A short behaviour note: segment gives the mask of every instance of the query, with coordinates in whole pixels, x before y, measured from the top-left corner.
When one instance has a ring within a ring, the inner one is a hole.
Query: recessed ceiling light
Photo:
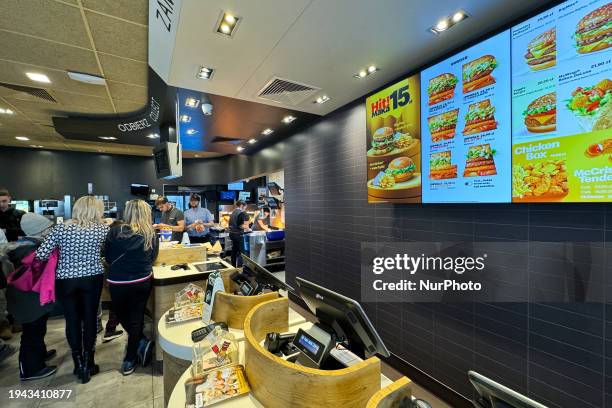
[[[107,136],[98,137],[101,139],[104,140],[117,140],[117,138],[116,137],[108,136]]]
[[[192,97],[188,97],[185,101],[185,106],[192,108],[196,108],[199,106],[200,100]]]
[[[319,97],[314,101],[314,103],[321,104],[326,102],[330,100],[330,97],[326,96],[328,95],[324,95]]]
[[[193,135],[197,133],[198,131],[194,129],[187,129],[186,133],[189,135]]]
[[[147,138],[154,139],[159,138],[159,135],[154,133],[147,135]]]
[[[185,114],[180,116],[180,121],[184,123],[189,123],[191,120],[191,116],[187,115],[186,116]]]
[[[10,109],[8,109],[0,108],[0,114],[6,114],[11,115],[15,113]]]
[[[214,72],[214,69],[209,67],[201,66],[198,71],[197,76],[197,78],[206,80],[211,79],[212,76]]]
[[[28,78],[34,81],[39,82],[45,83],[49,83],[51,82],[49,78],[44,74],[39,73],[27,72],[26,75]]]
[[[379,69],[378,67],[374,65],[370,65],[367,69],[363,69],[358,72],[358,73],[353,76],[356,78],[361,79],[374,73],[378,71]]]
[[[217,33],[227,36],[231,36],[233,35],[238,24],[241,18],[236,16],[231,13],[224,11],[221,16],[218,22],[216,29]]]
[[[462,10],[459,10],[449,17],[449,16],[442,18],[433,26],[429,29],[432,33],[436,34],[440,34],[446,31],[458,23],[464,20],[468,17],[468,14]]]
[[[240,146],[238,146],[237,148],[238,149],[236,150],[240,152],[244,150],[244,147]]]
[[[260,133],[264,135],[269,135],[274,132],[273,129],[267,128],[265,129]]]
[[[374,65],[372,65],[368,67],[367,72],[370,74],[377,71],[377,67]]]
[[[359,77],[362,78],[367,76],[367,72],[365,70],[361,70],[358,74]]]
[[[42,148],[45,146],[39,145],[30,145],[30,147],[37,148]]]
[[[80,82],[96,85],[105,85],[106,83],[105,78],[100,76],[83,73],[70,71],[67,71],[67,75],[73,80]]]
[[[257,142],[257,140],[253,138],[251,139],[249,139],[248,142],[249,144],[253,144]]]
[[[282,120],[283,123],[288,124],[296,120],[297,119],[296,117],[291,115],[286,115]]]
[[[17,140],[24,141],[28,141],[31,140],[27,137],[23,136],[16,136],[15,139]]]

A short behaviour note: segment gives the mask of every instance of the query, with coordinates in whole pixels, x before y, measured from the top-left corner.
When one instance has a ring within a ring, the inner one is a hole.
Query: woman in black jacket
[[[137,361],[145,366],[151,361],[152,343],[143,333],[145,307],[152,288],[152,265],[158,255],[158,241],[152,225],[151,207],[143,200],[131,200],[126,205],[124,216],[124,223],[112,227],[107,236],[104,253],[106,261],[109,266],[107,280],[114,310],[124,328],[128,333],[128,343],[122,366],[122,375],[128,375],[134,372]]]

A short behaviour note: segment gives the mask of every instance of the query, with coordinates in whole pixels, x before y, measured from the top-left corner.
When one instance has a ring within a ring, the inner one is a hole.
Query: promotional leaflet
[[[367,178],[368,202],[416,203],[421,202],[421,146],[419,109],[420,105],[419,76],[415,75],[397,83],[371,96],[366,100]]]
[[[464,202],[509,202],[511,185],[510,99],[510,31],[505,31],[423,71],[421,75],[421,112],[423,157],[423,203]]]
[[[609,201],[612,197],[612,136],[609,131],[612,126],[612,2],[585,0],[565,2],[512,28],[511,32],[512,50],[512,139],[513,145],[512,198],[513,202],[544,202],[557,201],[576,202]]]

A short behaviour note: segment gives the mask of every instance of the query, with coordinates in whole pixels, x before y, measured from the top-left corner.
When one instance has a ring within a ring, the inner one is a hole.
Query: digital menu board
[[[565,2],[512,28],[511,32],[512,50],[512,139],[513,145],[512,202],[547,202],[556,201],[579,202],[612,201],[612,61],[612,2],[584,0]]]
[[[500,202],[510,202],[511,169],[510,110],[509,104],[511,87],[510,83],[511,73],[509,42],[509,31],[505,31],[421,72],[421,98],[423,197],[423,203]]]
[[[366,103],[367,182],[368,202],[416,203],[421,202],[421,150],[419,109],[420,103],[420,90],[419,76],[415,75],[397,83],[367,98]]]

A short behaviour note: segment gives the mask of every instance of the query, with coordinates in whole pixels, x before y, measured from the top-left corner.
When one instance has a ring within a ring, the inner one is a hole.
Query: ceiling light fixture
[[[15,113],[10,109],[8,109],[0,108],[0,114],[6,114],[11,115]]]
[[[35,148],[42,148],[45,146],[39,145],[30,145],[30,147]]]
[[[147,135],[147,138],[154,139],[160,138],[159,137],[159,135],[154,133],[152,134]]]
[[[212,76],[214,72],[213,68],[206,67],[204,66],[200,66],[200,67],[197,74],[197,78],[207,80],[211,79]]]
[[[363,69],[358,72],[358,73],[353,76],[356,78],[361,79],[374,73],[378,71],[379,69],[378,67],[374,65],[370,65],[367,69]]]
[[[217,23],[216,28],[216,32],[225,36],[231,37],[234,34],[239,22],[241,21],[241,18],[234,15],[226,11],[223,11]]]
[[[189,123],[191,120],[191,116],[183,114],[183,115],[180,116],[180,121],[184,123]]]
[[[194,129],[187,129],[186,133],[189,135],[193,135],[197,133],[198,133],[198,131]]]
[[[107,136],[98,137],[101,139],[104,140],[117,140],[117,138],[116,137],[108,136]]]
[[[198,99],[191,97],[187,97],[185,101],[185,106],[192,108],[196,108],[198,107],[200,102],[199,99]]]
[[[428,30],[435,34],[440,34],[446,31],[458,23],[464,20],[468,17],[468,14],[462,10],[459,10],[453,14],[452,17],[447,16],[441,19],[433,26]]]
[[[274,132],[273,129],[267,128],[265,129],[260,133],[263,135],[269,135],[273,133]]]
[[[257,142],[257,140],[253,138],[251,139],[249,139],[248,142],[249,144],[253,144]]]
[[[240,146],[238,146],[237,149],[238,152],[240,152],[244,150],[244,147]]]
[[[45,83],[49,83],[51,82],[49,78],[44,74],[31,72],[27,72],[26,75],[29,79],[33,81]]]
[[[297,119],[296,117],[291,115],[286,115],[282,120],[283,123],[288,124],[296,120]]]
[[[96,85],[105,85],[106,81],[104,77],[79,72],[67,71],[67,74],[70,79],[80,82]]]
[[[15,139],[17,140],[24,141],[28,141],[31,140],[27,137],[23,136],[16,136]]]
[[[326,95],[323,95],[319,97],[313,103],[322,104],[330,100],[331,98]]]
[[[213,105],[208,95],[204,93],[202,93],[200,98],[201,104],[202,113],[207,116],[208,116],[212,115],[213,111]]]

